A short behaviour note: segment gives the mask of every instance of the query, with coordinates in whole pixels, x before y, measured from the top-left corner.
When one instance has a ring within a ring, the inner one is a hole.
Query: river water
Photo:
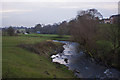
[[[64,47],[64,51],[61,53],[57,53],[59,54],[53,55],[51,56],[52,60],[52,62],[58,62],[58,63],[66,65],[69,69],[70,70],[74,71],[75,76],[77,76],[79,78],[98,78],[102,79],[109,78],[116,78],[116,79],[120,78],[120,76],[119,78],[120,72],[113,68],[108,68],[102,65],[98,64],[93,60],[92,59],[92,58],[86,56],[86,54],[81,51],[78,54],[77,48],[79,44],[78,44],[74,42],[65,41],[61,41],[53,40],[54,42],[58,42],[66,44],[62,47]]]

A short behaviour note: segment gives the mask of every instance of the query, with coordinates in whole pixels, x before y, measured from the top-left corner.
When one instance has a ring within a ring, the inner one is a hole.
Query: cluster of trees
[[[57,32],[58,24],[49,25],[51,24],[47,25],[44,25],[42,28],[40,24],[37,24],[35,27],[36,32],[37,31],[40,31],[40,33],[45,34],[57,34]]]
[[[67,21],[64,21],[60,23],[56,23],[52,25],[48,24],[49,25],[44,25],[38,24],[34,26],[36,27],[32,28],[27,29],[27,32],[30,32],[35,33],[40,32],[42,34],[57,34],[61,36],[65,35],[69,35],[70,33]]]
[[[82,11],[78,12],[78,14],[75,19],[72,20],[67,23],[67,26],[74,41],[78,42],[81,46],[79,47],[82,48],[87,53],[91,56],[99,60],[105,64],[107,65],[111,65],[120,69],[119,67],[119,63],[118,62],[120,54],[119,55],[120,51],[120,30],[119,23],[115,24],[101,24],[100,21],[102,19],[102,15],[95,9],[89,9],[85,11]]]
[[[6,29],[7,28],[3,28],[2,31],[2,35],[6,35],[13,36],[15,35],[15,31],[13,27],[11,25],[10,27]]]
[[[58,24],[56,23],[52,25],[49,24],[47,25],[36,24],[35,27],[29,28],[26,29],[26,32],[29,33],[34,33],[47,34],[57,34],[58,32]]]

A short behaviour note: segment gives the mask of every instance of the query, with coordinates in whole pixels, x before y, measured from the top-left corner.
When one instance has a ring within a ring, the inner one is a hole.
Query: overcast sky
[[[84,1],[78,0],[38,0],[40,1],[36,0],[23,0],[25,1],[19,0],[5,0],[3,1],[2,2],[2,11],[0,8],[0,14],[2,18],[2,27],[15,26],[23,26],[30,27],[34,26],[39,23],[44,24],[50,24],[57,23],[62,21],[67,20],[67,21],[76,17],[77,13],[77,11],[82,10],[86,10],[92,8],[94,8],[98,10],[105,18],[109,17],[118,13],[118,0],[110,0],[106,2],[103,1],[105,0],[92,0],[92,2],[91,2],[87,0],[83,2]]]

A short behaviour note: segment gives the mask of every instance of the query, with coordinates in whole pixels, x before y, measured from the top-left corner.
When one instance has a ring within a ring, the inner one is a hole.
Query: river
[[[98,78],[102,79],[109,78],[116,78],[116,79],[120,78],[120,76],[119,78],[120,73],[119,71],[113,68],[108,68],[95,62],[96,61],[92,60],[93,59],[89,57],[84,53],[82,52],[84,51],[80,51],[78,54],[77,48],[79,44],[74,42],[65,41],[61,41],[53,40],[54,42],[58,42],[66,44],[64,46],[63,44],[64,50],[62,53],[57,53],[59,54],[53,55],[51,56],[52,60],[52,62],[57,62],[61,64],[63,64],[69,68],[67,69],[74,71],[75,76],[77,76],[79,78]]]

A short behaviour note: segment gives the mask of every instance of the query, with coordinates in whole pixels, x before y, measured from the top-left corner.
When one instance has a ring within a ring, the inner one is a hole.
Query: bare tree
[[[40,24],[35,25],[35,29],[34,27],[35,32],[36,34],[36,32],[41,30],[42,26],[41,28],[42,25]]]
[[[7,30],[7,34],[11,36],[13,36],[15,33],[15,31],[12,27],[11,25]]]
[[[77,16],[75,20],[69,23],[72,23],[71,31],[74,39],[78,42],[84,46],[85,46],[85,48],[89,49],[90,51],[93,45],[94,48],[95,44],[94,46],[95,41],[95,37],[97,33],[98,29],[99,19],[103,17],[102,16],[96,9],[88,9],[90,10],[83,11],[79,11]]]

